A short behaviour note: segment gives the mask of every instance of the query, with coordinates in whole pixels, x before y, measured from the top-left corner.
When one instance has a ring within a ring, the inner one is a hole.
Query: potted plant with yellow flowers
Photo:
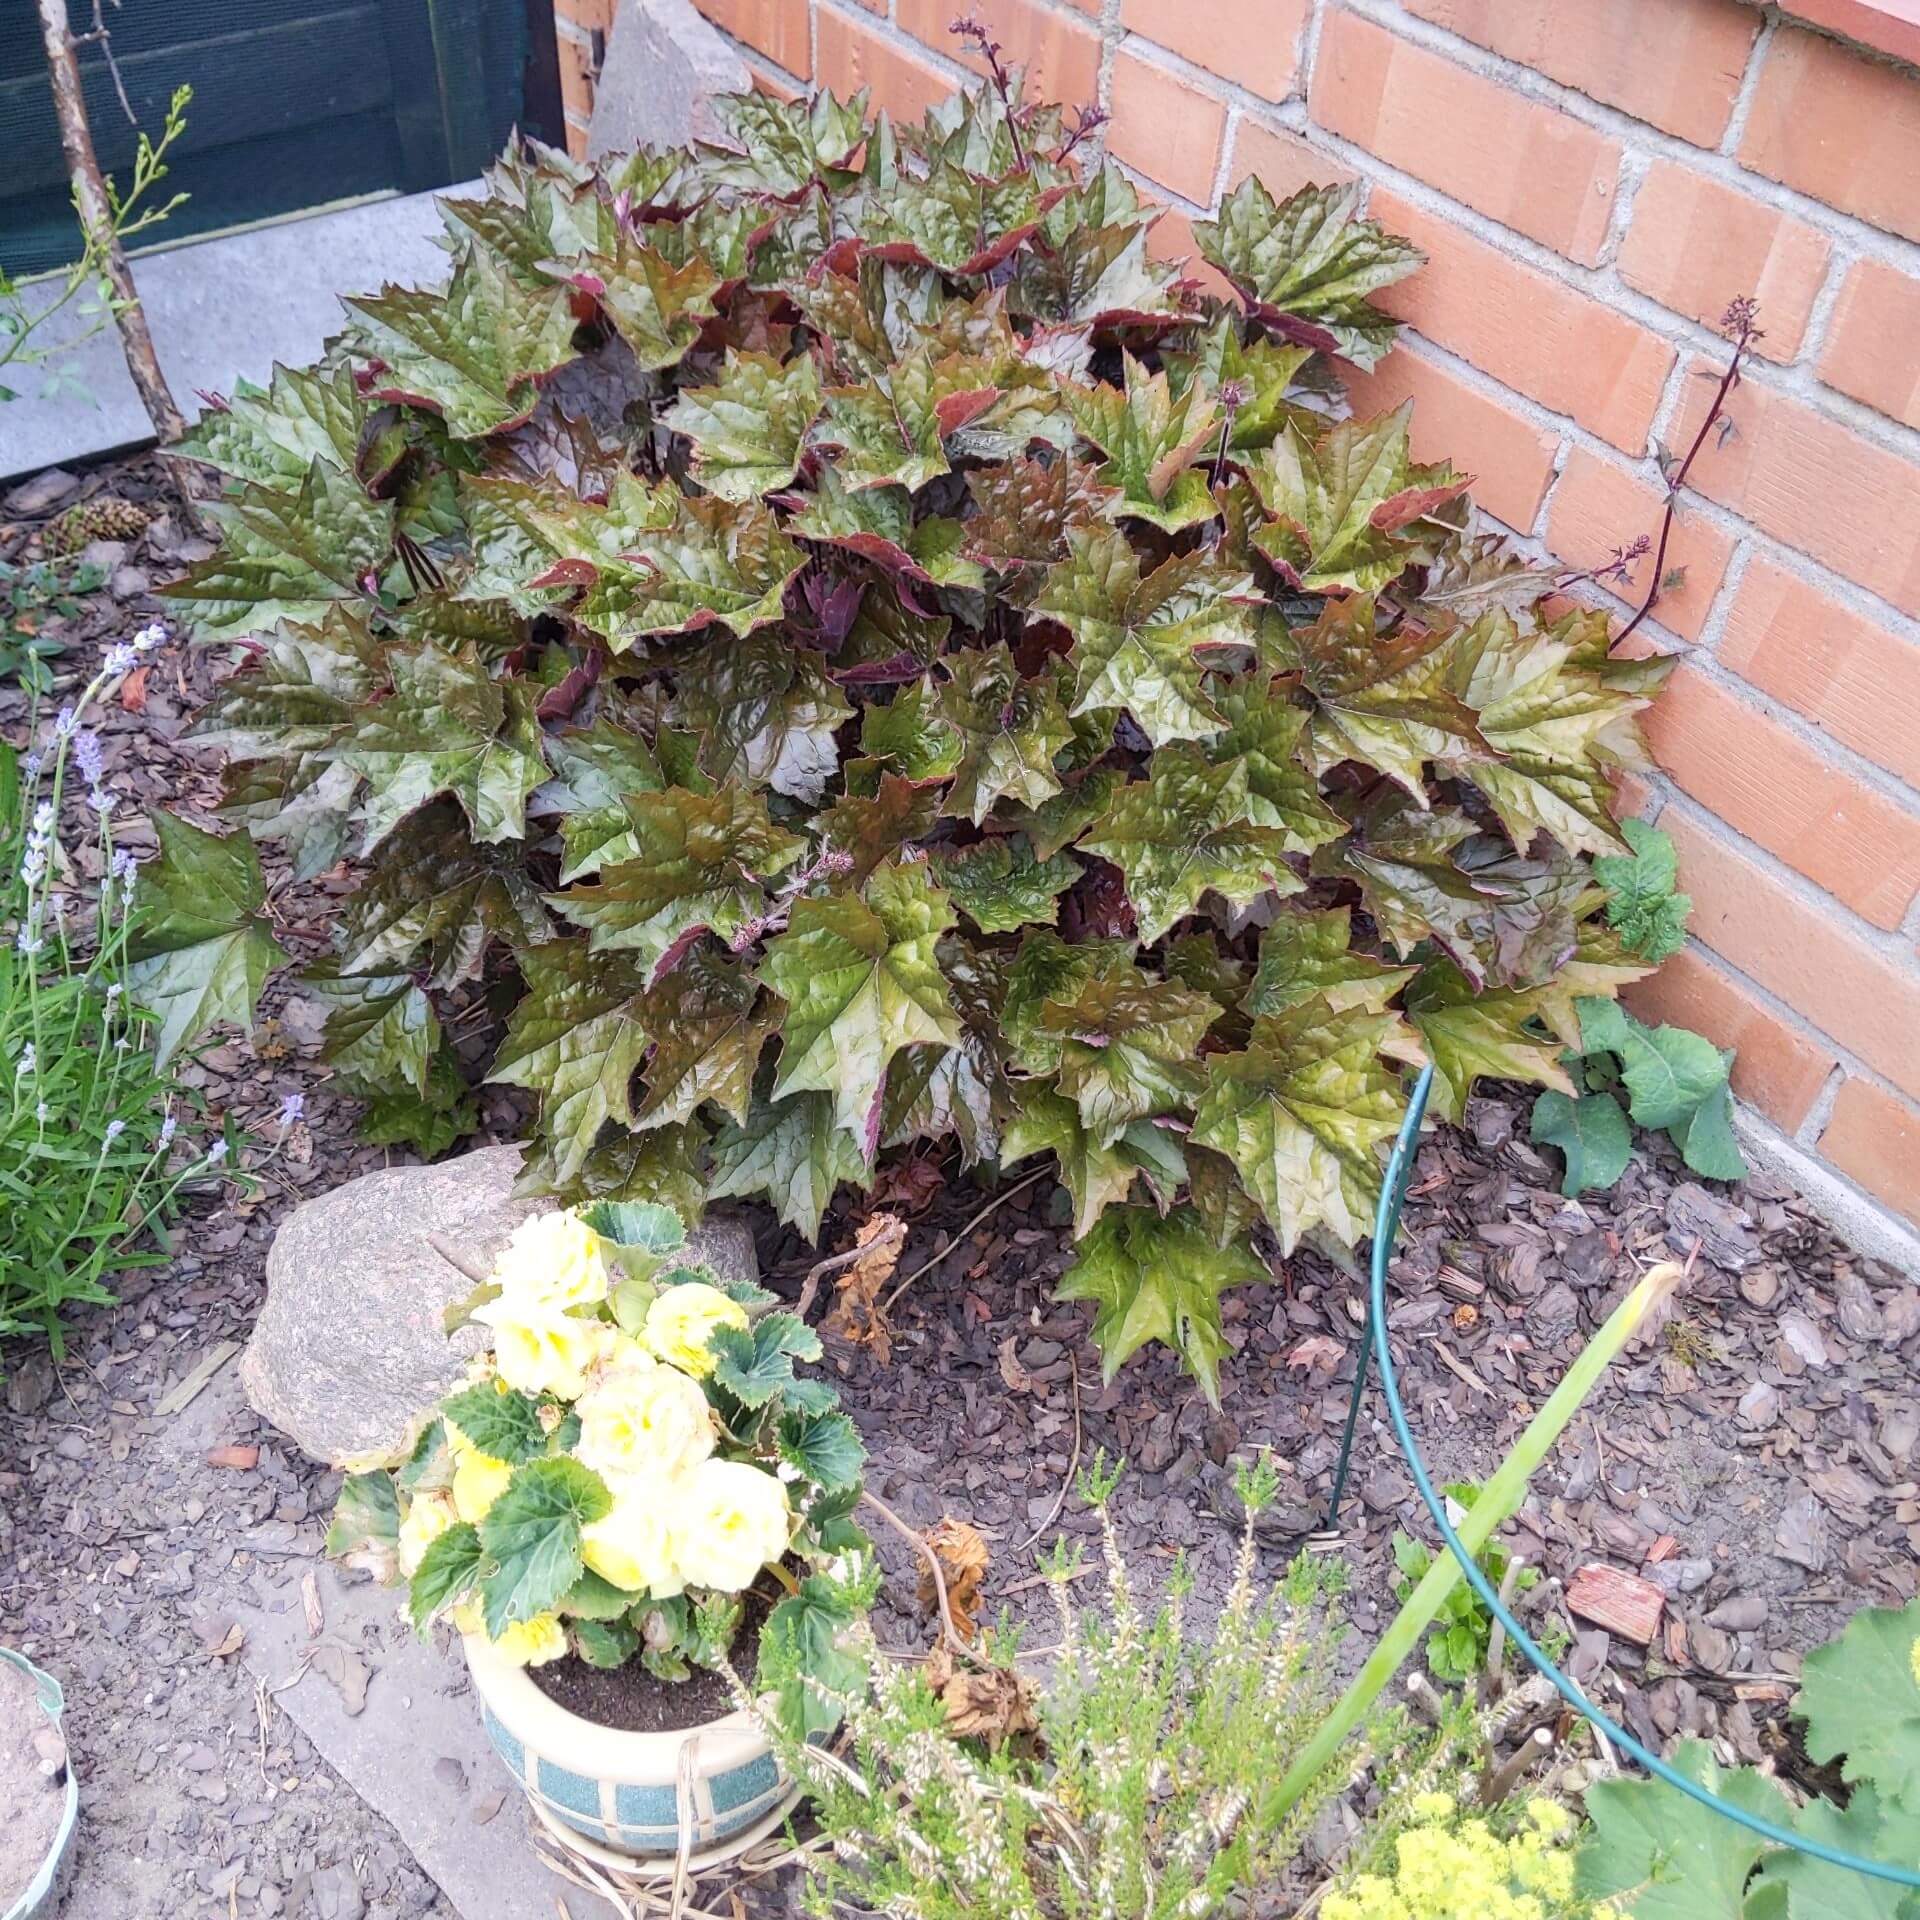
[[[424,1416],[406,1459],[343,1484],[329,1550],[407,1585],[407,1608],[420,1631],[445,1615],[458,1630],[491,1740],[543,1822],[569,1848],[606,1863],[725,1859],[777,1825],[798,1793],[747,1706],[761,1645],[780,1644],[782,1682],[758,1707],[804,1738],[827,1731],[860,1667],[841,1642],[869,1588],[867,1543],[851,1520],[865,1451],[830,1386],[796,1375],[794,1363],[819,1358],[818,1337],[763,1290],[687,1262],[684,1223],[663,1205],[607,1203],[535,1216],[515,1231],[486,1283],[449,1315],[450,1328],[478,1321],[491,1335],[461,1384]]]

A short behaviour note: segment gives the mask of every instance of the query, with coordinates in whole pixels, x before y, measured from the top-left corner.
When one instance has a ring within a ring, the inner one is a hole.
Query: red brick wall
[[[1679,843],[1696,908],[1691,948],[1637,996],[1643,1012],[1688,1022],[1741,1051],[1736,1089],[1776,1129],[1894,1214],[1920,1224],[1920,293],[1920,76],[1920,31],[1865,0],[1804,0],[1791,18],[1735,0],[970,0],[1048,92],[1108,108],[1111,152],[1170,207],[1155,236],[1162,254],[1185,251],[1191,223],[1250,171],[1282,195],[1306,181],[1365,178],[1374,215],[1423,246],[1431,264],[1392,293],[1406,343],[1352,392],[1369,410],[1416,397],[1415,452],[1473,471],[1479,505],[1533,545],[1585,566],[1657,525],[1661,487],[1652,447],[1685,445],[1723,357],[1712,324],[1737,293],[1760,299],[1764,356],[1729,407],[1736,429],[1701,455],[1672,550],[1687,576],[1645,632],[1688,657],[1651,729],[1663,772],[1645,798]],[[770,88],[872,86],[878,104],[910,115],[968,73],[945,29],[960,0],[697,0]],[[599,23],[607,1],[559,0],[568,39]]]

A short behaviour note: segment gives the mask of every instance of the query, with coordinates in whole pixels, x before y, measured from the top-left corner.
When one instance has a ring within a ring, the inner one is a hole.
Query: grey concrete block
[[[749,89],[752,77],[740,56],[686,0],[620,0],[596,91],[589,150],[596,157],[646,144],[657,148],[681,145],[694,138],[718,139],[721,127],[710,106],[713,94]]]

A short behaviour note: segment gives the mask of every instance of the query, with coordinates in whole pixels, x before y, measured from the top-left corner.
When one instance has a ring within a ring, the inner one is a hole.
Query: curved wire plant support
[[[1766,1841],[1895,1885],[1920,1889],[1920,1872],[1859,1856],[1796,1833],[1734,1805],[1678,1772],[1594,1706],[1535,1642],[1501,1598],[1455,1530],[1432,1483],[1407,1418],[1389,1348],[1386,1308],[1386,1279],[1418,1133],[1431,1090],[1433,1067],[1422,1069],[1390,1159],[1376,1213],[1370,1263],[1369,1316],[1329,1505],[1327,1527],[1334,1526],[1345,1485],[1370,1359],[1376,1362],[1392,1429],[1422,1501],[1463,1576],[1512,1643],[1570,1705],[1619,1748],[1666,1785]]]

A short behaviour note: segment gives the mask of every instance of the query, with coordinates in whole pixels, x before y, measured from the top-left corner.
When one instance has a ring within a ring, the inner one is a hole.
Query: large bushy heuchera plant
[[[461,1098],[433,996],[481,980],[511,1009],[490,1075],[539,1096],[531,1185],[567,1198],[762,1195],[810,1237],[838,1187],[914,1141],[946,1141],[964,1166],[1056,1156],[1080,1244],[1064,1293],[1093,1301],[1109,1369],[1152,1338],[1174,1344],[1215,1391],[1222,1288],[1268,1275],[1250,1237],[1364,1232],[1411,1062],[1433,1058],[1447,1116],[1485,1073],[1570,1089],[1558,1057],[1580,1041],[1572,1006],[1644,970],[1599,917],[1586,856],[1620,847],[1608,799],[1662,665],[1610,658],[1603,614],[1536,605],[1547,578],[1465,532],[1467,476],[1411,459],[1408,412],[1338,421],[1329,361],[1376,362],[1394,326],[1366,297],[1420,262],[1332,188],[1277,203],[1251,179],[1197,233],[1240,297],[1221,301],[1147,258],[1148,211],[1052,108],[1014,107],[989,88],[900,127],[851,100],[721,102],[733,144],[580,165],[540,148],[510,153],[480,200],[447,202],[452,268],[444,286],[365,297],[320,366],[238,394],[196,428],[191,449],[230,477],[223,550],[172,589],[209,632],[249,651],[200,729],[230,753],[229,812],[313,873],[350,854],[367,868],[311,989],[332,1003],[326,1050],[396,1124],[456,1112]]]

